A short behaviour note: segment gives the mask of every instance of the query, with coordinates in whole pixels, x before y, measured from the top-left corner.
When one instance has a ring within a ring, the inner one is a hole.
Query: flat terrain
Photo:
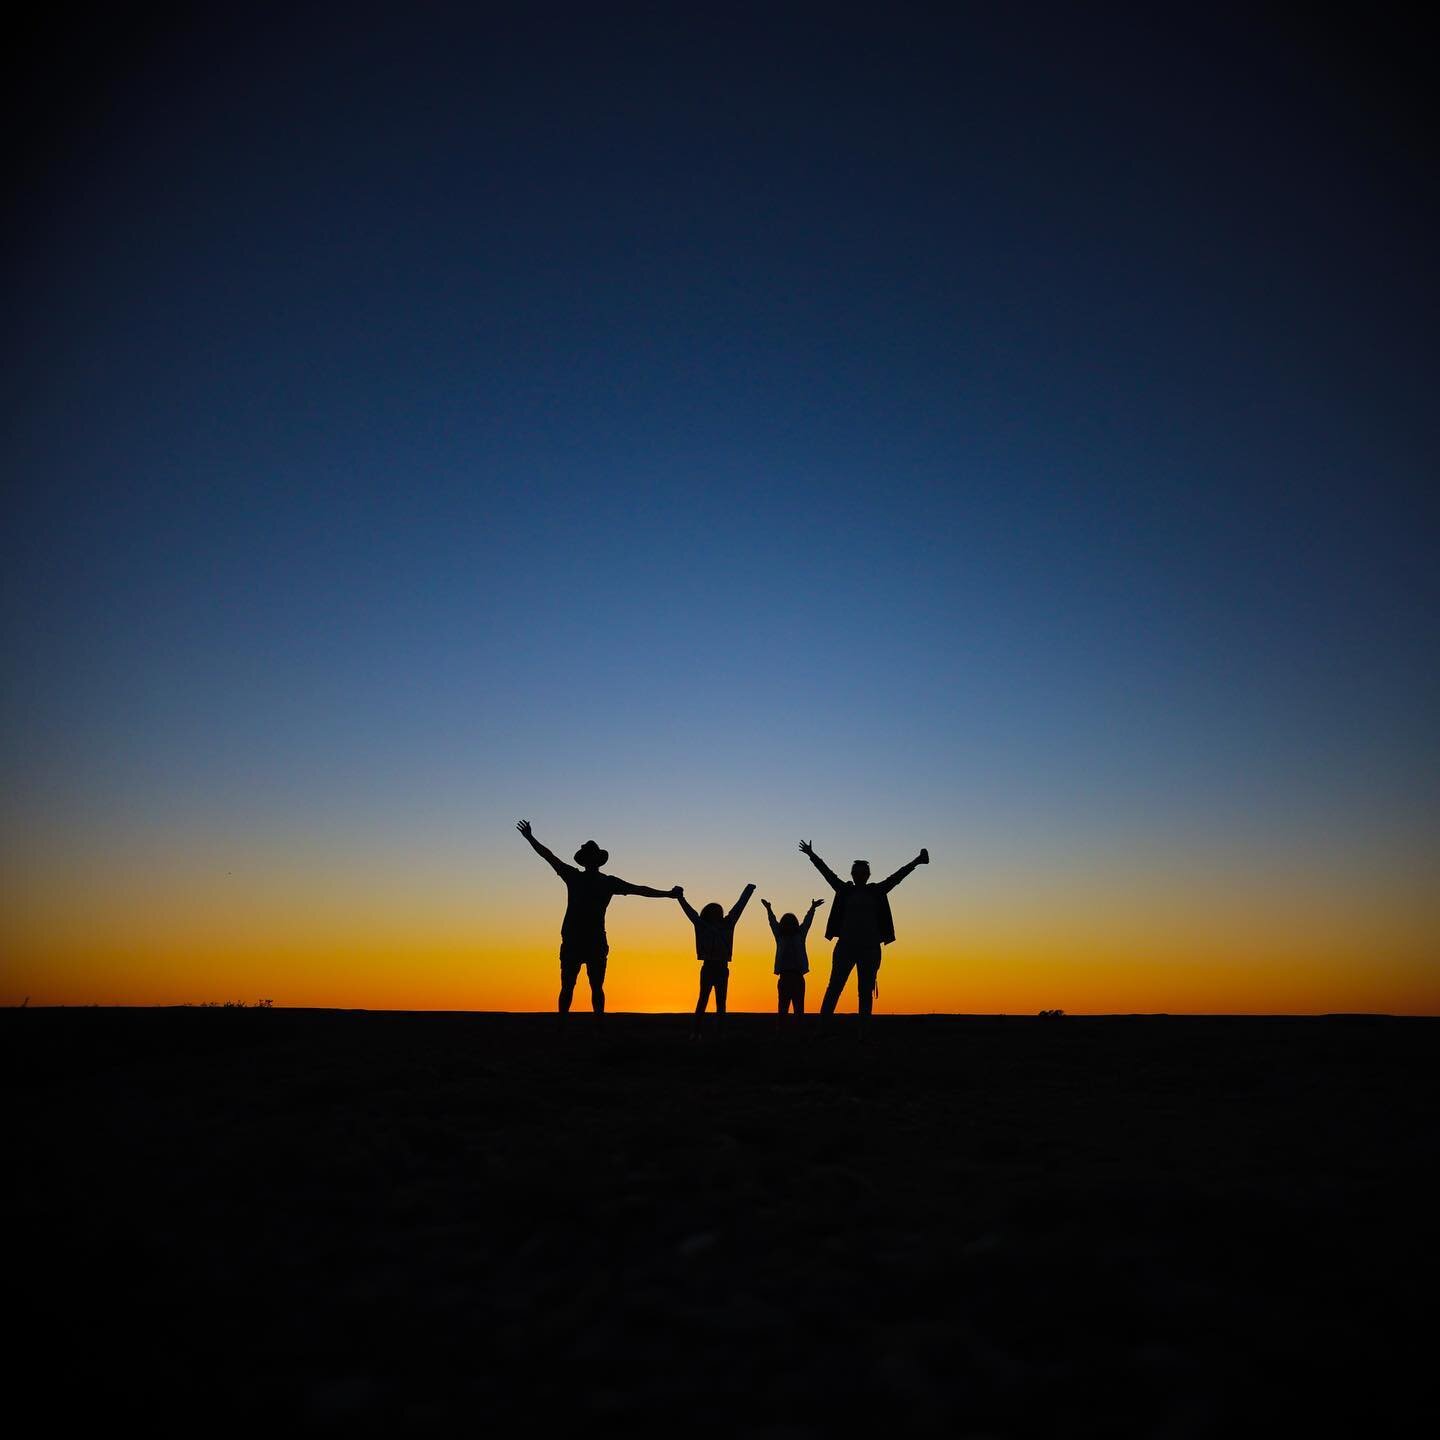
[[[610,1016],[602,1038],[582,1013],[561,1034],[555,1017],[185,1009],[0,1011],[11,1178],[5,1188],[10,1307],[25,1332],[10,1348],[10,1394],[42,1394],[53,1421],[79,1406],[207,1429],[235,1420],[274,1428],[531,1429],[807,1437],[840,1429],[948,1435],[1209,1435],[1255,1419],[1282,1434],[1323,1426],[1386,1434],[1411,1406],[1434,1408],[1439,1020],[885,1017],[860,1044],[851,1019],[828,1038],[774,1039],[769,1019],[734,1017],[724,1044],[687,1042],[683,1018]]]

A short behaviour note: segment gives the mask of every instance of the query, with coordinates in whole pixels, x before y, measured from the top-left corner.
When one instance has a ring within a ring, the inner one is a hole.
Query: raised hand
[[[683,887],[679,885],[674,885],[669,892],[671,897],[679,899],[683,897],[684,892]]]
[[[922,848],[917,858],[918,864],[929,864],[930,860],[928,848]]]
[[[516,828],[519,832],[528,839],[531,835],[531,822],[526,819],[522,819],[517,822]]]
[[[767,899],[762,898],[761,901],[762,906],[769,911],[772,909],[771,902]]]
[[[814,899],[811,903],[811,909],[822,907],[825,902],[824,899]]]
[[[808,856],[813,856],[813,849],[810,841],[801,840],[799,844],[800,851]]]

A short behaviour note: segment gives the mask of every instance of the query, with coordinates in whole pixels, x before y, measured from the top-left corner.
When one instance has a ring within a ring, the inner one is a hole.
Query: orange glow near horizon
[[[371,877],[235,877],[115,874],[69,893],[35,875],[12,890],[3,925],[3,1004],[152,1005],[270,999],[277,1006],[394,1009],[545,1011],[554,1008],[563,889],[541,867],[517,865],[486,896],[439,876],[428,890],[411,876],[387,891]],[[886,948],[877,1009],[882,1013],[1029,1013],[1058,1006],[1070,1013],[1319,1013],[1349,1010],[1430,1015],[1440,1010],[1433,909],[1392,896],[1256,887],[1161,886],[1149,881],[993,885],[983,894],[946,894],[934,883],[938,870],[896,895],[897,943]],[[680,1012],[694,1007],[697,973],[691,929],[673,902],[620,898],[611,908],[608,1003],[613,1011]],[[764,1012],[774,1007],[773,947],[757,898],[740,922],[732,971],[731,1009]],[[810,941],[809,1009],[817,1007],[829,967],[821,913]],[[776,905],[793,909],[803,893],[792,876]],[[588,1010],[588,991],[582,976],[575,1004]],[[854,1009],[853,980],[841,1008]]]

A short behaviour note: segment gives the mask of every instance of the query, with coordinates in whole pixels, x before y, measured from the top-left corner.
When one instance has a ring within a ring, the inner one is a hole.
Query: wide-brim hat
[[[608,861],[609,852],[599,847],[595,841],[587,840],[575,853],[574,858],[577,864],[583,865],[594,864],[602,866]]]

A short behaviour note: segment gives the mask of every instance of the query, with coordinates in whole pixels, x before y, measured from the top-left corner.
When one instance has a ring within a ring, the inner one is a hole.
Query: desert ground
[[[862,1043],[849,1016],[828,1035],[775,1035],[770,1017],[733,1016],[724,1042],[689,1043],[686,1017],[573,1015],[563,1031],[554,1016],[209,1009],[0,1011],[12,1169],[7,1189],[12,1394],[29,1390],[57,1423],[73,1412],[212,1428],[648,1432],[794,1438],[847,1431],[984,1436],[1218,1436],[1255,1421],[1275,1432],[1392,1433],[1434,1411],[1439,1019],[879,1017]]]

